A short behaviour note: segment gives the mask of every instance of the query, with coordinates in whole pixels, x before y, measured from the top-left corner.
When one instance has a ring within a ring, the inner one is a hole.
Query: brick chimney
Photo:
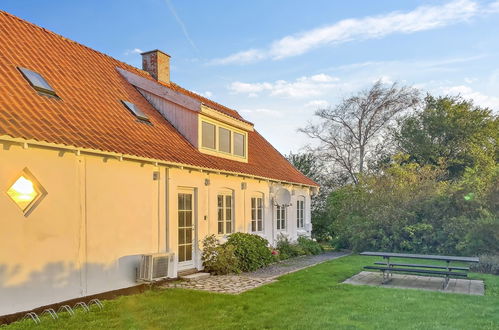
[[[154,50],[142,53],[141,52],[142,60],[142,69],[150,73],[152,77],[161,82],[166,83],[170,83],[170,55],[167,54],[159,50]]]

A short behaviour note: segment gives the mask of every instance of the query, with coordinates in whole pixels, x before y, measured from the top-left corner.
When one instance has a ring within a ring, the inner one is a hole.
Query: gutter
[[[93,149],[46,142],[34,140],[28,140],[21,138],[14,138],[7,135],[1,135],[0,140],[13,144],[22,146],[24,149],[28,149],[31,145],[43,148],[61,150],[74,153],[78,156],[82,154],[95,155],[105,157],[118,159],[120,161],[128,160],[129,161],[137,161],[143,163],[147,163],[156,166],[162,165],[168,167],[198,171],[207,173],[227,175],[264,181],[272,183],[289,185],[302,188],[306,187],[311,189],[313,193],[318,190],[319,186],[297,183],[288,181],[278,180],[267,177],[251,175],[243,173],[223,170],[219,170],[192,165],[137,156]]]

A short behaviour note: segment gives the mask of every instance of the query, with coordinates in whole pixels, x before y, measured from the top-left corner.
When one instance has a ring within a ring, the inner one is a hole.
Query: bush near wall
[[[317,242],[307,237],[303,236],[299,237],[296,243],[291,241],[285,236],[281,235],[277,241],[276,248],[279,252],[279,259],[282,260],[303,255],[313,255],[322,253],[323,249],[321,245]]]
[[[271,251],[268,246],[268,241],[257,235],[242,233],[235,233],[230,235],[224,244],[219,244],[217,237],[214,235],[207,236],[203,241],[203,250],[202,259],[205,270],[211,273],[218,275],[251,271],[264,267],[274,261]]]
[[[225,245],[230,245],[234,247],[234,253],[238,260],[239,267],[243,272],[256,270],[270,264],[273,260],[269,244],[267,240],[257,235],[244,233],[234,233],[229,236]]]

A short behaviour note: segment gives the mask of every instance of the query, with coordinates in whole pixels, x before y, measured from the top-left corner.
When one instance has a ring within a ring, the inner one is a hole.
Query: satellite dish
[[[287,189],[281,188],[275,193],[275,197],[274,199],[276,204],[282,206],[289,205],[291,200],[291,194]]]

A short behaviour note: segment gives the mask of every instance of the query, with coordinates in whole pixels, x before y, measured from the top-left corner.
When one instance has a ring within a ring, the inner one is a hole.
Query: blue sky
[[[140,68],[140,52],[158,48],[172,55],[172,81],[239,111],[281,152],[297,151],[310,141],[295,130],[310,120],[317,108],[336,104],[342,98],[368,86],[378,79],[390,83],[396,81],[436,94],[457,94],[474,99],[477,104],[499,110],[499,0],[393,1],[328,1],[254,0],[250,1],[110,0],[62,1],[2,0],[1,9]]]

